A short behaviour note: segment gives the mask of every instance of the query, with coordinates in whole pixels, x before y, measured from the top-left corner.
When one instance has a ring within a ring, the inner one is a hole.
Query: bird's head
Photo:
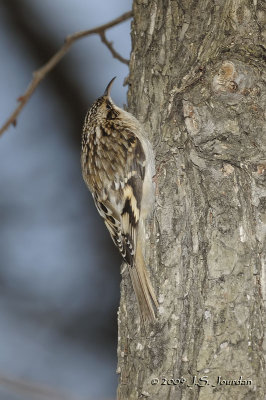
[[[116,119],[119,114],[118,108],[113,102],[110,95],[111,88],[114,81],[116,77],[114,77],[109,83],[106,88],[103,95],[96,100],[92,105],[87,114],[86,119],[86,124],[92,124],[90,123],[98,124],[102,124],[109,120]]]

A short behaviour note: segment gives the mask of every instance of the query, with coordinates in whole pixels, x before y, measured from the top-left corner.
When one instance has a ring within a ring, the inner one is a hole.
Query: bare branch
[[[18,98],[18,100],[20,103],[4,124],[0,129],[0,135],[6,130],[8,129],[11,124],[16,125],[17,118],[20,113],[25,105],[28,101],[35,90],[39,84],[44,78],[58,63],[65,55],[69,50],[73,43],[80,39],[93,34],[98,34],[111,52],[113,56],[123,62],[128,64],[129,63],[112,48],[112,43],[108,42],[105,36],[105,31],[111,28],[132,17],[133,15],[132,11],[123,14],[117,18],[105,24],[92,29],[83,31],[77,32],[66,37],[64,43],[60,49],[49,59],[47,63],[33,73],[33,77],[27,89],[23,95]]]
[[[1,374],[0,377],[0,385],[8,387],[11,390],[22,394],[22,392],[25,396],[29,396],[32,398],[36,399],[36,395],[38,399],[53,400],[77,400],[77,397],[69,396],[65,394],[60,393],[56,390],[52,389],[49,387],[41,385],[21,379],[8,377]]]
[[[0,386],[4,386],[10,390],[21,394],[27,396],[27,398],[43,400],[88,400],[88,397],[78,397],[76,394],[70,395],[49,387],[49,386],[38,384],[25,380],[20,379],[13,377],[8,377],[0,373]]]
[[[129,64],[129,60],[126,59],[119,54],[113,47],[113,43],[107,40],[105,33],[105,31],[102,31],[100,34],[101,39],[102,41],[108,48],[112,54],[114,58],[116,58],[123,63],[125,63],[127,65]]]

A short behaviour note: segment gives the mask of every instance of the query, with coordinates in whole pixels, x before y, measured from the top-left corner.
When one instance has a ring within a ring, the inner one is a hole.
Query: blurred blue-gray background
[[[117,333],[116,315],[119,301],[120,264],[121,260],[95,208],[90,195],[82,180],[80,168],[80,142],[82,125],[87,109],[94,100],[102,94],[106,85],[113,76],[117,76],[112,92],[113,99],[121,108],[126,101],[126,88],[122,84],[128,73],[128,67],[114,58],[96,35],[78,41],[66,56],[39,86],[19,117],[16,128],[12,127],[0,137],[0,225],[0,400],[58,399],[78,399],[114,400],[117,382],[116,371],[116,355]],[[132,0],[46,0],[42,1],[26,0],[0,0],[0,125],[4,123],[17,104],[16,100],[25,90],[32,76],[32,72],[45,63],[61,45],[66,35],[76,31],[89,29],[109,21],[132,8]],[[116,49],[127,59],[130,54],[130,20],[107,31],[107,38],[113,41]],[[37,385],[34,394],[31,389],[33,385]]]

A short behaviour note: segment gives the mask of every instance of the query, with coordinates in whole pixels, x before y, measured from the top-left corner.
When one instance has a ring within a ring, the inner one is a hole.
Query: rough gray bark
[[[135,0],[132,33],[133,48],[130,62],[129,91],[129,109],[144,125],[153,144],[156,155],[158,190],[154,219],[150,227],[146,258],[149,262],[151,278],[157,293],[160,305],[157,322],[145,331],[140,326],[136,303],[127,272],[123,272],[122,293],[119,317],[118,369],[119,377],[118,399],[125,400],[144,398],[155,400],[174,399],[251,399],[262,400],[266,397],[263,351],[263,301],[266,297],[265,261],[266,257],[266,140],[265,117],[266,92],[265,88],[266,32],[265,2],[258,0],[223,0],[219,1],[201,0]],[[248,385],[226,385],[222,379],[238,380],[241,375]],[[169,381],[164,386],[163,379],[182,378],[186,378],[184,383]],[[193,376],[206,378],[198,385],[192,384]],[[152,385],[152,378],[158,378],[158,384]]]

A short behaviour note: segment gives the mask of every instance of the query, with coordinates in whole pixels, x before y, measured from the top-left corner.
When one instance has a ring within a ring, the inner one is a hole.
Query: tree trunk
[[[157,185],[157,197],[153,221],[149,224],[146,256],[151,278],[159,300],[158,320],[144,331],[140,324],[137,305],[127,271],[123,272],[121,302],[119,316],[118,371],[120,378],[117,399],[126,400],[145,398],[154,400],[191,399],[209,400],[246,399],[262,400],[266,397],[263,352],[263,301],[266,297],[265,261],[266,257],[266,144],[265,113],[266,93],[265,86],[266,32],[265,3],[261,0],[166,0],[135,0],[133,5],[132,44],[129,83],[129,109],[145,126],[156,155]]]

